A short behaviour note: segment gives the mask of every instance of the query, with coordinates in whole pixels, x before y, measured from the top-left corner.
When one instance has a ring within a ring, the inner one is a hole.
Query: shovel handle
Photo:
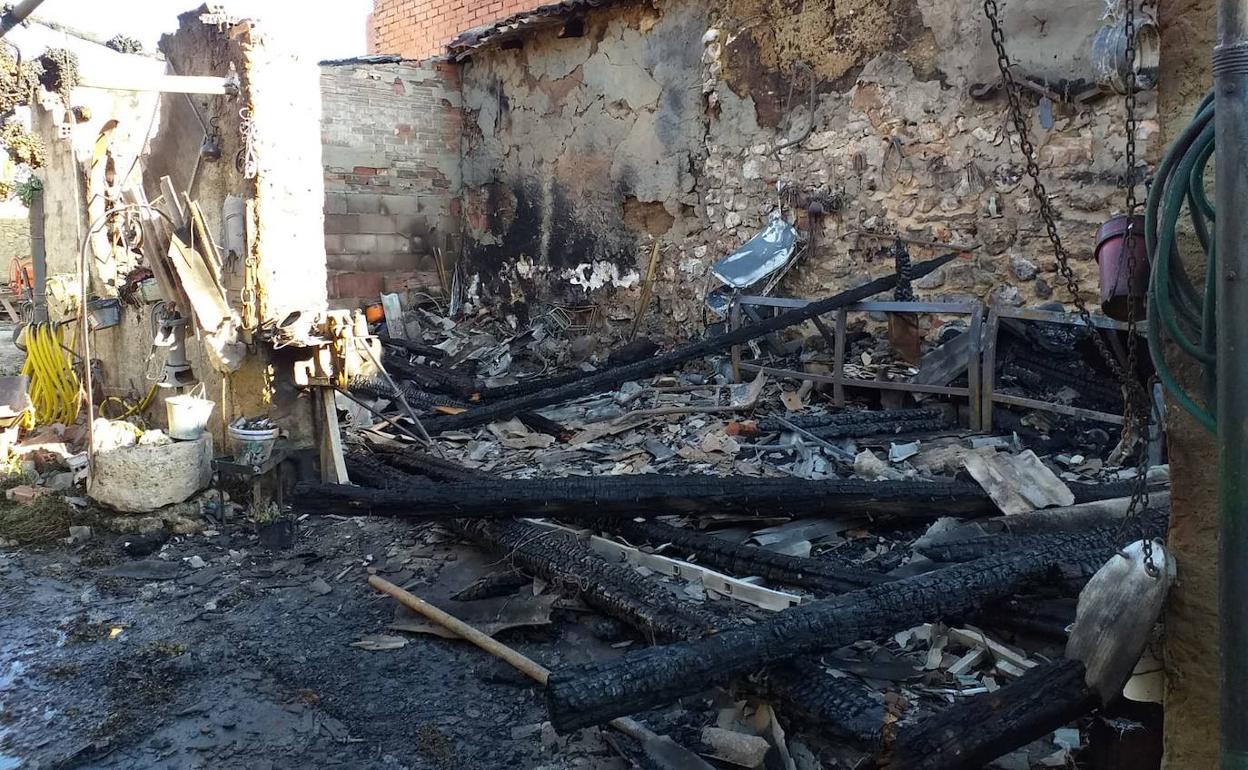
[[[369,583],[373,588],[389,595],[411,610],[508,663],[545,687],[550,671],[538,663],[424,600],[377,576],[370,576]]]

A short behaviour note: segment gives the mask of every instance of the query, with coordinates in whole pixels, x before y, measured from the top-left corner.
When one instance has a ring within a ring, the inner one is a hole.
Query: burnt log
[[[579,591],[586,603],[636,628],[650,639],[695,638],[724,626],[725,618],[711,611],[710,606],[678,601],[670,591],[627,565],[606,561],[577,540],[572,533],[546,529],[516,521],[457,520],[451,523],[452,528],[469,539],[505,555],[505,559],[513,565],[558,587]],[[594,591],[581,590],[586,586],[594,586]]]
[[[561,442],[567,442],[574,436],[575,432],[556,422],[534,412],[523,412],[517,415],[517,419],[528,428],[537,432],[552,436]]]
[[[962,563],[992,555],[1043,546],[1070,533],[1026,534],[1003,533],[978,535],[960,540],[917,545],[915,551],[935,561],[947,563]],[[1168,524],[1168,510],[1149,510],[1142,512],[1139,524],[1148,532],[1165,532]],[[1071,533],[1086,532],[1090,529],[1072,528]],[[1127,527],[1128,534],[1134,534],[1135,528]],[[1109,524],[1110,529],[1116,525]]]
[[[421,364],[413,363],[399,356],[389,355],[384,357],[383,364],[388,372],[397,380],[406,380],[416,383],[423,389],[451,395],[465,402],[475,400],[483,387],[477,379],[451,369]]]
[[[468,482],[478,479],[493,479],[488,474],[463,467],[452,461],[437,457],[396,441],[385,440],[373,434],[365,434],[376,460],[389,468],[391,475],[403,476],[403,483],[372,483],[371,479],[359,483],[379,489],[424,489],[428,479],[445,482]]]
[[[884,575],[861,568],[853,568],[815,559],[791,556],[757,547],[735,544],[724,539],[655,521],[624,519],[608,523],[608,528],[636,542],[647,542],[652,545],[669,544],[676,546],[681,552],[695,554],[698,563],[741,575],[760,577],[770,581],[807,588],[825,594],[841,593],[888,581]]]
[[[387,336],[382,336],[381,341],[384,346],[394,348],[413,355],[420,356],[434,360],[440,360],[446,357],[447,353],[441,349],[433,346],[408,340],[395,338]]]
[[[950,410],[940,407],[926,407],[913,409],[862,410],[848,411],[822,415],[793,415],[784,421],[811,431],[822,428],[877,424],[890,426],[898,423],[923,422],[948,415]],[[760,431],[771,432],[789,430],[787,426],[775,419],[763,419],[759,421]]]
[[[979,485],[958,481],[899,481],[884,483],[850,480],[770,479],[747,477],[636,475],[542,479],[486,479],[469,483],[416,483],[399,490],[378,490],[342,485],[302,483],[296,487],[295,502],[297,509],[309,513],[364,514],[422,520],[468,517],[556,516],[573,520],[680,513],[731,513],[766,516],[784,515],[803,516],[843,514],[871,514],[922,517],[986,515],[997,510]]]
[[[408,382],[396,381],[397,390],[383,376],[356,376],[350,380],[347,391],[350,395],[363,399],[385,399],[398,402],[400,394],[413,409],[429,412],[439,407],[463,408],[463,403],[440,393],[432,393],[421,389]]]
[[[1098,695],[1085,683],[1085,666],[1077,660],[1060,659],[1036,666],[1014,682],[996,691],[966,698],[951,707],[911,725],[898,728],[896,741],[883,765],[888,770],[956,770],[981,766],[1012,750],[1044,736],[1101,705]]]
[[[871,690],[854,677],[832,677],[816,659],[797,659],[764,670],[757,682],[761,695],[780,698],[780,707],[785,715],[835,738],[848,740],[873,752],[881,745],[885,727],[889,721],[886,707]]]
[[[677,368],[685,363],[773,333],[892,289],[897,283],[897,275],[890,275],[871,281],[864,285],[797,309],[790,310],[757,324],[746,325],[732,331],[687,344],[667,353],[638,362],[584,375],[570,382],[511,399],[483,405],[460,414],[442,417],[429,421],[426,427],[431,433],[468,428],[579,397],[615,389],[625,382],[651,377]],[[957,254],[950,254],[912,266],[912,274],[915,278],[925,275],[956,258]]]
[[[488,528],[466,521],[452,521],[449,525],[461,535],[508,558],[513,566],[528,574],[549,577],[593,606],[655,639],[667,641],[703,638],[717,627],[730,627],[741,624],[737,618],[712,616],[694,610],[691,617],[688,605],[654,580],[622,565],[611,565],[578,540],[562,539],[558,553],[552,554],[543,550],[545,530],[519,522],[503,522],[505,531],[493,523]],[[745,685],[776,701],[786,713],[819,725],[823,731],[873,749],[877,745],[885,717],[884,708],[865,686],[852,677],[831,677],[817,661],[799,659],[772,667],[760,681]],[[398,488],[421,480],[394,467],[383,483]],[[444,477],[454,476],[455,463],[431,457]],[[375,460],[379,466],[402,457],[402,450],[394,450]],[[474,478],[477,472],[460,467],[460,478]],[[645,608],[639,607],[634,594],[639,588],[643,591]],[[508,548],[508,538],[524,546],[518,549]],[[375,477],[361,477],[361,483],[372,484]],[[633,596],[631,600],[621,601],[620,596]],[[427,457],[417,451],[410,454]]]
[[[557,731],[566,732],[665,704],[765,665],[887,634],[925,621],[967,616],[1047,578],[1059,577],[1058,565],[1064,561],[1107,560],[1115,551],[1114,533],[1107,530],[1085,535],[1060,536],[1050,545],[1021,553],[995,556],[792,608],[752,626],[730,629],[697,642],[684,642],[638,651],[616,660],[567,668],[552,672],[546,695],[550,719]]]

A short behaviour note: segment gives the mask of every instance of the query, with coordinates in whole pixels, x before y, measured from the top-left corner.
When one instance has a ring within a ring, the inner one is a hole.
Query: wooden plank
[[[1124,416],[1060,404],[1051,403],[1023,397],[1006,394],[993,394],[992,401],[996,403],[1002,403],[1075,417],[1117,425],[1124,425]]]
[[[1030,308],[1002,308],[997,310],[999,317],[1026,320],[1055,323],[1076,326],[1082,326],[1086,325],[1081,317],[1075,314],[1053,311],[1047,311]],[[1092,327],[1103,329],[1124,331],[1128,328],[1126,323],[1100,315],[1091,315]],[[1136,333],[1145,333],[1138,328]]]
[[[871,389],[968,397],[970,391],[966,388],[939,386],[916,385],[906,382],[896,382],[873,380],[861,380],[849,378],[838,378],[834,375],[826,375],[771,367],[743,361],[740,366],[743,372],[762,372],[773,376],[791,378],[851,387],[859,387]]]
[[[981,385],[981,421],[982,429],[990,431],[993,429],[993,405],[994,401],[996,352],[999,333],[999,317],[997,307],[990,308],[983,332],[983,347]]]
[[[194,239],[203,245],[199,249],[218,289],[225,296],[226,292],[221,273],[222,269],[220,256],[208,230],[204,216],[197,202],[193,201],[187,193],[182,193],[186,210],[189,214],[190,222]]]
[[[965,628],[952,628],[947,631],[948,638],[959,643],[968,648],[985,650],[992,655],[995,660],[1005,662],[1019,669],[1027,670],[1038,666],[1037,662],[1032,660],[1015,650],[988,637],[983,631],[973,627]]]
[[[187,216],[179,196],[170,177],[164,176],[160,180],[162,195],[167,211],[174,224],[175,228],[181,229],[187,225]]]
[[[610,561],[626,563],[647,568],[661,574],[680,578],[692,582],[701,582],[707,590],[769,611],[781,611],[800,604],[804,598],[799,595],[764,587],[688,562],[656,554],[650,554],[600,536],[590,535],[587,542],[591,549]],[[583,540],[588,531],[569,528],[542,520],[525,518],[523,522],[546,529],[571,532]]]
[[[117,72],[97,69],[93,70],[84,69],[78,87],[106,90],[121,91],[168,93],[179,94],[224,95],[235,93],[237,89],[228,78],[213,76],[183,76],[163,74],[159,75]]]
[[[847,310],[843,308],[837,311],[834,352],[834,373],[832,382],[834,386],[834,404],[838,407],[844,407],[846,402],[843,383],[844,377],[844,361],[846,353],[847,317]]]
[[[734,382],[739,383],[742,381],[741,372],[742,346],[739,342],[731,347],[731,362],[733,370]],[[741,307],[739,302],[734,300],[730,306],[729,323],[730,330],[737,330],[741,325]]]
[[[936,313],[963,314],[970,314],[978,307],[978,303],[960,302],[911,302],[889,301],[864,301],[850,306],[848,310],[866,312]],[[783,308],[788,309],[802,308],[810,304],[810,300],[791,298],[744,295],[736,300],[745,305]]]
[[[972,315],[969,332],[970,342],[970,349],[967,357],[968,365],[967,371],[968,379],[970,426],[972,430],[978,431],[987,429],[983,421],[983,400],[981,390],[981,376],[983,319],[982,308],[978,308]]]
[[[214,280],[202,256],[182,241],[177,235],[173,235],[170,242],[169,259],[189,300],[192,310],[201,329],[208,333],[216,332],[232,314],[227,301]]]
[[[322,483],[350,484],[344,456],[333,388],[319,387],[315,389],[317,414],[320,431],[318,439],[321,470]]]

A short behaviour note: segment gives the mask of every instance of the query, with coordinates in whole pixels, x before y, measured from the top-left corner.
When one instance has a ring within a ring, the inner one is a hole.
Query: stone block
[[[329,295],[334,298],[363,297],[375,297],[383,291],[383,277],[380,273],[364,272],[343,272],[331,273],[329,280]]]
[[[381,209],[381,195],[376,193],[351,193],[346,195],[347,212],[351,214],[373,214],[380,213]]]
[[[325,208],[324,210],[326,215],[343,215],[347,214],[346,194],[337,192],[330,192],[326,194]]]
[[[391,235],[399,231],[396,217],[383,214],[363,214],[358,216],[358,233]]]
[[[359,215],[347,214],[327,214],[325,217],[325,232],[328,234],[351,234],[360,232]]]
[[[344,253],[327,255],[327,264],[330,270],[376,273],[385,273],[389,271],[400,271],[412,269],[417,263],[417,258],[409,254],[390,252],[378,252],[374,253]]]
[[[371,234],[349,234],[343,236],[343,253],[364,254],[370,254],[378,251],[378,236]]]
[[[399,195],[384,195],[380,201],[380,210],[382,214],[395,215],[415,215],[421,212],[421,204],[419,196],[401,194]]]

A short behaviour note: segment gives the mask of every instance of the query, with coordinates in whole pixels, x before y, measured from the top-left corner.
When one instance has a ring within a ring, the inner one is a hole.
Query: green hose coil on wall
[[[1163,385],[1178,403],[1209,431],[1217,433],[1217,421],[1212,407],[1215,379],[1216,355],[1215,289],[1216,255],[1212,230],[1216,213],[1206,191],[1205,175],[1214,151],[1214,98],[1211,92],[1202,101],[1194,118],[1170,147],[1158,168],[1148,196],[1145,215],[1145,238],[1152,267],[1148,297],[1148,344],[1157,374]],[[1206,391],[1203,406],[1178,383],[1164,356],[1163,338],[1171,339],[1187,356],[1203,366]],[[1203,291],[1197,289],[1188,275],[1178,244],[1178,227],[1185,213],[1206,258],[1206,271]]]

